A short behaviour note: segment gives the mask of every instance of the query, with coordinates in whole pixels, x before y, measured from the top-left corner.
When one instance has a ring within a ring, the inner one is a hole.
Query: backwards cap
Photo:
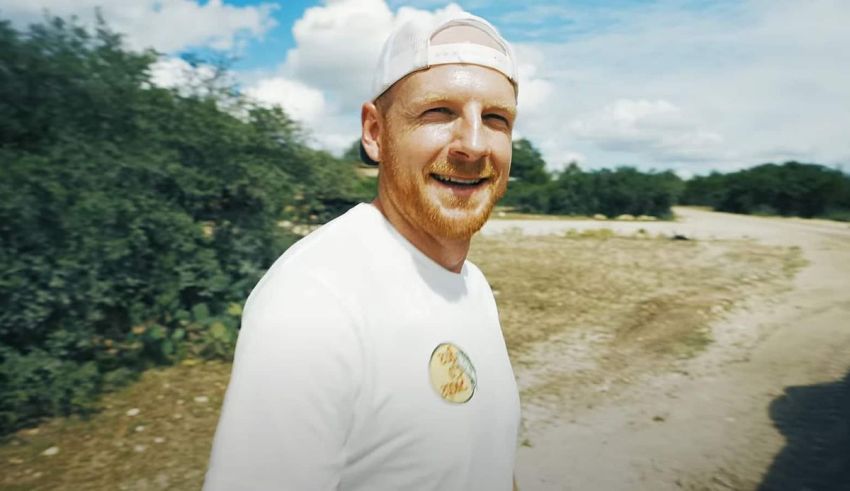
[[[514,87],[518,88],[517,66],[512,48],[489,22],[481,18],[465,12],[461,12],[427,19],[417,19],[406,22],[391,33],[383,47],[374,76],[370,101],[374,101],[398,81],[410,74],[436,65],[461,63],[478,65],[494,69],[507,77]],[[360,152],[361,160],[367,163],[376,164],[366,153],[361,144]]]
[[[456,14],[423,20],[408,21],[391,33],[384,45],[379,59],[372,86],[372,101],[376,99],[394,84],[409,74],[435,65],[461,63],[480,65],[494,69],[502,73],[516,86],[518,80],[516,64],[513,52],[510,46],[500,35],[494,26],[482,18],[462,12]]]

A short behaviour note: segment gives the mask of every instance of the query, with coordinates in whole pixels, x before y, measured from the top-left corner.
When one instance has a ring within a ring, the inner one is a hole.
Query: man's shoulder
[[[296,242],[274,262],[252,291],[251,297],[265,297],[264,292],[278,292],[291,285],[299,286],[320,285],[324,288],[345,287],[346,279],[358,275],[357,270],[361,268],[369,252],[365,238],[372,232],[374,219],[368,204],[360,204]]]
[[[272,268],[298,269],[303,267],[314,266],[316,262],[324,264],[337,261],[344,261],[351,257],[360,254],[365,246],[362,238],[369,235],[371,231],[375,226],[375,220],[370,205],[361,203],[340,216],[330,221],[294,244],[276,261]]]
[[[474,263],[468,259],[465,261],[465,265],[469,272],[469,276],[479,279],[486,280],[485,276],[480,268]]]
[[[475,286],[481,287],[489,289],[489,282],[481,269],[473,262],[467,259],[464,265],[467,271],[467,282]]]

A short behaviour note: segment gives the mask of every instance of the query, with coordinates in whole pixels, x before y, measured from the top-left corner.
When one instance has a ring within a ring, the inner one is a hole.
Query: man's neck
[[[437,237],[415,226],[410,222],[392,206],[386,206],[381,201],[379,196],[373,200],[372,205],[378,209],[396,230],[421,252],[441,266],[454,273],[460,273],[469,250],[471,238],[449,239]]]

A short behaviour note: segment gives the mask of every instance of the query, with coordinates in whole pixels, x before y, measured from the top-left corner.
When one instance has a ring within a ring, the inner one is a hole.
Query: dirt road
[[[543,415],[538,408],[524,407],[526,439],[518,454],[517,477],[523,490],[729,490],[850,490],[850,229],[850,225],[824,221],[743,216],[677,208],[678,222],[627,222],[540,220],[493,220],[484,227],[487,235],[518,227],[525,234],[562,233],[567,230],[609,228],[618,233],[633,233],[641,229],[653,234],[681,235],[700,240],[750,238],[766,244],[799,247],[809,263],[796,277],[790,291],[737,308],[712,327],[714,343],[697,357],[679,361],[672,370],[651,374],[590,403],[579,396]],[[540,346],[540,365],[551,371],[574,369],[567,352]],[[516,372],[522,386],[524,378],[521,366]]]

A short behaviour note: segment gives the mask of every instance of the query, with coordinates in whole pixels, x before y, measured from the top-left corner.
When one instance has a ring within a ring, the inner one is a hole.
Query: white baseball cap
[[[472,64],[491,68],[505,75],[518,91],[518,78],[516,61],[512,48],[491,24],[484,19],[465,12],[450,12],[437,17],[417,18],[404,23],[392,32],[383,46],[374,75],[370,100],[374,101],[397,82],[412,73],[442,64]],[[365,151],[361,144],[360,152],[361,158],[365,163],[376,164]]]
[[[511,47],[491,24],[484,19],[465,12],[459,12],[433,18],[412,20],[404,23],[391,33],[383,47],[374,76],[372,88],[372,102],[376,99],[394,84],[409,74],[435,65],[459,63],[480,65],[494,69],[502,73],[516,86],[518,82],[517,69],[514,55]]]

